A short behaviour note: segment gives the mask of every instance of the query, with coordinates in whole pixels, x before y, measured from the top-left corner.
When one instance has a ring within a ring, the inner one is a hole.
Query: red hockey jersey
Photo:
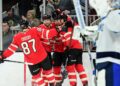
[[[62,41],[62,36],[60,36],[62,34],[59,34],[59,35],[58,34],[54,40],[55,40],[53,47],[54,45],[54,52],[64,52],[66,48],[64,45],[64,43]]]
[[[47,54],[42,44],[41,39],[43,37],[47,38],[51,38],[57,35],[57,31],[55,29],[47,30],[43,30],[40,28],[33,28],[29,29],[29,30],[25,32],[21,32],[15,35],[13,39],[13,41],[8,48],[3,54],[3,56],[7,58],[8,57],[14,53],[17,49],[19,46],[20,50],[21,48],[24,54],[25,58],[25,60],[29,63],[31,63],[36,64],[44,60],[47,56]],[[48,34],[47,36],[45,35]]]
[[[47,52],[52,52],[53,51],[53,47],[54,41],[53,39],[55,38],[49,39],[45,37],[42,37],[42,43],[45,48]],[[39,27],[43,29],[43,30],[47,30],[56,29],[52,26],[53,27],[47,27],[43,24],[42,23]],[[47,36],[49,34],[44,34]],[[53,32],[53,34],[54,34],[54,33]]]
[[[79,42],[80,41],[72,38],[71,39],[72,31],[73,28],[69,27],[68,30],[68,32],[61,33],[63,34],[63,41],[65,46],[68,46],[72,49],[82,49],[83,47],[81,43]]]

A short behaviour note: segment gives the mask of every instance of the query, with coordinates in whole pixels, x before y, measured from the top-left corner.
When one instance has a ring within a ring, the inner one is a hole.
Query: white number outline
[[[31,53],[30,50],[29,45],[28,47],[29,43],[32,43],[32,48],[35,53],[37,51],[35,47],[35,39],[32,39],[27,42],[22,42],[21,45],[22,48],[24,53],[27,55]]]

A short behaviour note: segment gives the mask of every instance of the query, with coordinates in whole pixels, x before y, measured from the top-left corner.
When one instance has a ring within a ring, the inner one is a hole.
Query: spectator
[[[33,9],[33,7],[31,3],[32,3],[32,0],[19,0],[18,2],[19,12],[20,16],[26,16],[27,11]]]
[[[29,24],[31,27],[38,26],[40,23],[39,19],[36,18],[36,14],[35,10],[28,10],[26,17],[29,23]]]
[[[8,11],[9,9],[10,8],[18,2],[20,0],[2,0],[2,5],[3,5],[2,9],[3,13],[4,11]]]
[[[7,49],[7,48],[12,41],[13,37],[12,33],[10,29],[9,23],[7,21],[3,21],[2,25],[3,35],[3,50]]]
[[[61,0],[53,0],[53,4],[55,9],[56,9],[60,8],[58,7]]]
[[[51,0],[48,0],[47,2],[46,9],[46,13],[45,11],[46,15],[48,15],[52,16],[52,14],[55,10],[55,9]]]
[[[36,11],[36,18],[40,18],[39,19],[41,18],[40,14],[41,15],[40,9],[40,5],[44,4],[43,3],[43,0],[33,0],[32,5],[33,5],[33,9],[34,7]]]
[[[12,26],[17,26],[18,25],[20,21],[20,17],[14,14],[14,10],[11,8],[7,13],[7,15],[4,19],[3,17],[3,21],[8,21],[9,25]]]
[[[73,1],[71,0],[60,0],[59,7],[60,9],[65,10],[69,10],[70,11],[74,9]]]

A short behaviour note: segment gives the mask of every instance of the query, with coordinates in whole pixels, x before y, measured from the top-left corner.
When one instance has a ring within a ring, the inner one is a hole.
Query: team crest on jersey
[[[40,33],[42,30],[41,28],[37,28],[37,29]]]

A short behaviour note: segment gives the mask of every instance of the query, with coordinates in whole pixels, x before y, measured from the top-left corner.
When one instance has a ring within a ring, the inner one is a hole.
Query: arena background
[[[9,86],[7,85],[12,86],[30,86],[30,77],[31,77],[29,72],[28,69],[27,70],[24,68],[28,68],[25,66],[27,65],[22,64],[7,62],[3,63],[5,64],[0,64],[0,86]],[[96,16],[97,15],[93,13],[92,15],[88,13],[91,13],[88,10],[89,6],[88,8],[89,4],[88,6],[88,0],[81,0],[83,1],[87,1],[85,2],[81,2],[83,12],[85,17],[86,25],[92,25],[96,24],[96,18],[99,18]],[[92,76],[92,70],[90,62],[90,59],[87,52],[86,52],[85,52],[83,56],[83,62],[85,66],[86,71],[88,75],[89,82],[89,86],[94,86],[93,77],[95,76]],[[9,6],[5,9],[3,9],[4,7],[2,3],[3,3],[2,0],[0,0],[0,50],[2,51],[3,49],[2,44],[3,46],[2,41],[2,17],[5,16],[6,16],[5,10],[7,10],[7,8],[13,7],[14,9],[17,2],[11,3],[10,6]],[[23,54],[21,53],[16,53],[8,59],[12,60],[23,61],[24,61],[23,56]],[[67,79],[66,79],[63,85],[64,86],[69,86],[68,81]],[[14,32],[12,33],[16,33],[20,30],[16,29],[11,30]],[[78,86],[82,86],[80,81],[78,79]],[[9,3],[8,1],[10,0],[4,0],[5,3]],[[92,53],[92,56],[95,57],[95,53]],[[74,17],[76,15],[70,15]],[[91,41],[90,44],[92,44]],[[43,12],[44,14],[44,9]],[[11,0],[13,1],[15,0]],[[103,86],[102,84],[101,86]],[[85,46],[84,47],[85,49]],[[86,51],[86,48],[85,50]]]

